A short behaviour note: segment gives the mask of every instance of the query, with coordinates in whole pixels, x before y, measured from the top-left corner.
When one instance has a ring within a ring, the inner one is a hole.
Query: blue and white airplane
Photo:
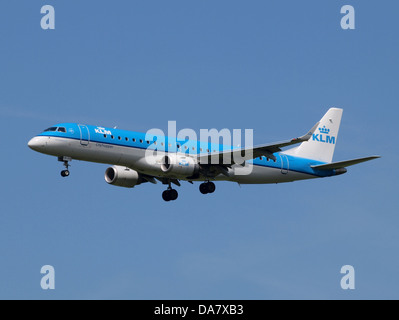
[[[112,165],[105,172],[105,182],[115,186],[131,188],[146,182],[157,183],[157,180],[168,186],[161,196],[166,201],[177,200],[178,192],[172,188],[172,184],[179,186],[181,180],[190,182],[201,181],[200,190],[202,194],[213,193],[216,187],[213,181],[229,181],[241,184],[264,184],[290,182],[298,180],[336,176],[347,172],[346,167],[378,158],[380,156],[373,156],[337,162],[332,162],[343,110],[331,107],[324,116],[307,134],[295,139],[249,148],[241,148],[198,141],[178,141],[174,138],[157,136],[149,136],[143,133],[71,123],[62,123],[49,128],[29,141],[28,146],[35,151],[56,157],[64,163],[65,169],[60,173],[64,177],[70,176],[69,163],[72,159]],[[148,149],[155,151],[152,161],[148,161]],[[282,151],[282,149],[296,144],[299,146]],[[241,171],[250,168],[248,175]],[[237,164],[236,158],[240,158],[242,162]],[[226,163],[226,158],[230,160]]]

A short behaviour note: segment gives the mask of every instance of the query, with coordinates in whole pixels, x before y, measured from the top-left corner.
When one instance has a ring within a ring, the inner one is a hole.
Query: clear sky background
[[[303,299],[399,299],[399,260],[398,149],[397,145],[398,113],[399,2],[393,1],[268,1],[206,0],[119,1],[3,0],[0,5],[0,110],[1,128],[0,299]],[[183,183],[178,201],[165,203],[160,196],[165,186],[146,184],[130,190],[107,185],[104,180],[105,165],[72,161],[71,176],[64,180],[60,175],[63,166],[54,158],[33,152],[26,146],[29,139],[51,125],[61,122],[78,122],[144,132],[153,127],[166,130],[168,120],[175,120],[179,129],[254,129],[254,144],[279,141],[305,133],[331,107],[342,107],[344,113],[334,161],[378,154],[382,159],[351,167],[347,174],[338,177],[275,185],[247,186],[221,182],[213,195],[201,195],[197,186]],[[43,31],[40,26],[40,8],[46,4],[54,5],[56,12],[56,31]],[[56,287],[55,291],[42,291],[40,268],[48,263],[56,268]],[[354,5],[356,12],[356,30],[342,31],[340,8],[346,4]],[[343,265],[353,265],[356,272],[356,290],[342,291],[340,270]]]

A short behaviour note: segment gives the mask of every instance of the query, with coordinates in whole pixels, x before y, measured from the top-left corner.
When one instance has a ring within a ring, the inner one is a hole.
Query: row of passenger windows
[[[260,158],[259,156],[259,160],[263,161],[264,160],[270,161],[269,160],[271,159],[266,157],[261,156]],[[276,160],[272,160],[275,162],[276,162]]]
[[[66,133],[66,128],[62,127],[51,127],[47,129],[43,132],[61,132]],[[269,161],[270,159],[266,157],[259,157],[259,160],[265,160]],[[133,138],[132,140],[133,142],[137,142],[136,138]],[[181,148],[180,144],[177,144],[177,148],[179,149]],[[146,140],[147,145],[150,145],[150,141]],[[128,142],[129,140],[128,136],[124,139]],[[139,141],[140,143],[144,143],[144,142],[141,138]],[[118,140],[122,140],[123,139],[119,136],[118,135]],[[200,152],[202,152],[205,150],[202,148],[200,148]],[[210,153],[210,149],[206,149],[206,152]],[[112,134],[110,139],[114,139],[115,138]],[[194,147],[192,147],[192,150],[194,151],[197,149]],[[157,141],[154,141],[154,145],[157,145]],[[108,135],[104,134],[104,138],[107,138],[107,136]],[[164,146],[164,144],[165,143],[161,142],[161,146]],[[188,150],[188,148],[189,147],[185,146],[185,150]],[[171,143],[167,145],[170,147],[172,147]],[[216,150],[213,150],[213,152],[216,152]]]
[[[112,134],[110,137],[111,139],[115,139],[115,138]],[[138,141],[135,138],[134,137],[132,140],[134,142]],[[122,139],[119,135],[117,139],[119,140],[123,140]],[[130,139],[126,137],[125,139],[128,143],[129,140]],[[104,136],[104,138],[107,138],[108,137],[105,133]],[[145,142],[141,139],[139,141],[141,143]],[[150,141],[146,141],[147,144],[150,144]]]
[[[259,156],[259,160],[265,160],[269,161],[270,159],[266,157],[261,156],[260,158]],[[133,143],[134,142],[137,142],[136,138],[132,138]],[[181,148],[180,144],[177,144],[177,148],[179,149]],[[123,139],[119,136],[118,135],[118,140],[122,140]],[[138,141],[141,143],[145,142],[141,139]],[[153,141],[154,145],[157,145],[157,141]],[[189,150],[187,146],[184,146],[185,150]],[[200,152],[203,152],[204,148],[200,148]],[[206,152],[210,153],[210,149],[206,149]],[[114,139],[115,138],[112,134],[110,139]],[[192,150],[194,151],[197,149],[194,147],[192,147]],[[126,136],[125,140],[128,141],[130,140]],[[149,146],[150,142],[151,141],[147,141],[146,142]],[[161,146],[164,146],[164,142],[161,142]],[[172,147],[172,144],[168,144],[169,147]],[[104,137],[107,138],[107,136],[108,135],[104,134]],[[216,152],[216,150],[213,150],[213,152]],[[276,162],[275,159],[274,162]]]
[[[136,138],[132,138],[133,143],[137,142]],[[128,137],[127,136],[125,139],[127,142],[131,140]],[[145,144],[150,145],[151,142],[147,140]],[[180,149],[182,145],[178,144],[177,144],[177,148]],[[122,139],[122,137],[118,136],[117,139],[121,141]],[[115,136],[111,135],[110,137],[111,139],[115,139]],[[145,142],[141,139],[137,141],[141,142],[139,143],[143,143]],[[188,146],[184,146],[184,150],[188,150]],[[163,146],[165,145],[164,142],[161,142],[160,145]],[[104,134],[104,138],[106,138],[109,136],[106,134]],[[200,152],[202,152],[205,150],[202,148],[200,148]],[[156,145],[157,145],[157,141],[154,141],[153,144]],[[194,147],[192,147],[192,150],[194,151],[197,149]],[[171,147],[173,146],[169,142],[168,146]],[[210,152],[210,149],[206,149],[206,152]],[[213,152],[216,152],[216,150],[213,150]]]

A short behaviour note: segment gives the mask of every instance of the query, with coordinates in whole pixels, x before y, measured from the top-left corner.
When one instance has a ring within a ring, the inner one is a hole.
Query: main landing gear
[[[69,168],[70,166],[69,162],[72,161],[72,158],[68,157],[60,157],[59,156],[58,161],[65,163],[63,164],[66,169],[66,170],[61,171],[61,176],[64,177],[68,177],[70,174]]]
[[[178,196],[178,194],[177,190],[173,189],[171,185],[171,184],[170,180],[168,183],[169,185],[167,189],[162,193],[162,197],[164,201],[169,202],[169,201],[173,201],[177,200]]]
[[[178,198],[178,194],[177,190],[168,188],[168,189],[163,192],[162,195],[163,200],[169,202],[169,201],[173,201],[177,199]]]
[[[167,202],[176,200],[178,198],[178,194],[177,190],[176,190],[171,187],[171,183],[169,183],[169,185],[168,189],[163,192],[162,195],[163,200]],[[209,194],[215,192],[216,188],[215,184],[213,182],[207,181],[209,182],[202,183],[199,188],[201,193],[204,194]]]
[[[215,184],[213,182],[207,181],[209,182],[203,183],[201,184],[199,188],[200,192],[203,194],[207,194],[215,192],[216,188]]]

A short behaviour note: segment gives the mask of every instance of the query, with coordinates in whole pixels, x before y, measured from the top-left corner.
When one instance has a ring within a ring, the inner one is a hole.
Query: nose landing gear
[[[68,170],[65,170],[61,171],[61,176],[64,177],[68,177],[70,175],[70,171]]]
[[[70,166],[69,162],[72,161],[72,158],[68,157],[60,157],[59,156],[58,161],[65,163],[63,164],[66,169],[66,170],[61,171],[61,176],[64,177],[68,177],[70,174],[69,168]]]

